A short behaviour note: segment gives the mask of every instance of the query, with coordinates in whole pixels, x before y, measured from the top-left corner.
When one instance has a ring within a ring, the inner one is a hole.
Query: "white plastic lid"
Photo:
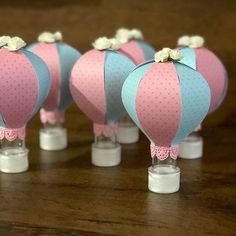
[[[166,165],[158,166],[157,165],[154,169],[151,165],[148,170],[148,187],[150,191],[157,193],[167,194],[176,192],[179,190],[180,184],[180,170],[178,167],[174,168]]]
[[[22,149],[12,148],[14,149],[9,149],[5,151],[1,151],[0,154],[0,171],[7,173],[18,173],[25,172],[28,168],[29,165],[28,160],[28,149]]]
[[[194,159],[201,158],[203,155],[203,140],[199,135],[198,138],[193,140],[191,140],[185,139],[179,146],[179,157],[185,159]]]
[[[117,144],[113,147],[99,147],[94,144],[92,144],[92,164],[99,167],[110,167],[119,165],[121,161],[121,148],[120,144]]]
[[[130,144],[138,142],[139,138],[139,131],[138,127],[134,125],[130,126],[125,126],[119,125],[117,133],[117,140],[119,143],[126,144]]]
[[[62,150],[66,148],[67,146],[67,131],[65,128],[61,128],[60,127],[56,128],[46,128],[40,129],[39,137],[40,147],[41,149],[49,151],[53,151]]]

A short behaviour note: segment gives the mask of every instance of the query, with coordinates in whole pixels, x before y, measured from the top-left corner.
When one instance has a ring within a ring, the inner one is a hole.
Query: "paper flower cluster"
[[[96,39],[94,43],[92,44],[95,49],[100,50],[108,50],[106,49],[112,50],[116,50],[120,48],[121,44],[119,40],[115,38],[108,39],[107,37],[101,37],[97,39]]]
[[[205,41],[203,37],[197,35],[195,36],[188,36],[187,35],[180,37],[178,40],[178,45],[181,46],[187,46],[192,48],[196,48],[203,47]]]
[[[10,51],[16,51],[26,46],[26,44],[20,37],[14,36],[16,37],[5,36],[1,36],[0,39],[0,47],[3,47],[9,50]]]
[[[157,62],[165,62],[169,60],[180,60],[182,58],[180,53],[179,50],[173,49],[175,50],[168,48],[163,48],[163,49],[154,54],[154,60]]]

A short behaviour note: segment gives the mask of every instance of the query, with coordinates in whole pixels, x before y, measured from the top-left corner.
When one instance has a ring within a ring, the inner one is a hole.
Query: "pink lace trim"
[[[98,136],[104,135],[106,137],[110,137],[114,135],[117,131],[118,127],[118,123],[109,124],[109,125],[102,124],[98,124],[94,123],[93,128],[94,133],[97,137]]]
[[[25,125],[24,127],[12,129],[10,128],[5,128],[1,127],[0,130],[0,140],[4,139],[5,137],[9,142],[13,141],[18,138],[22,140],[26,139],[25,138],[26,133],[25,130]]]
[[[152,158],[156,156],[159,160],[164,160],[168,158],[169,156],[173,159],[176,160],[178,156],[179,152],[179,148],[178,146],[170,147],[160,147],[153,144],[150,145],[151,153]]]
[[[41,110],[40,108],[40,119],[42,123],[48,123],[53,125],[57,123],[63,123],[64,121],[64,112],[60,112],[56,110],[54,111],[46,111],[46,110],[42,108]]]
[[[199,126],[195,128],[194,132],[197,132],[202,130],[202,125],[200,124]]]

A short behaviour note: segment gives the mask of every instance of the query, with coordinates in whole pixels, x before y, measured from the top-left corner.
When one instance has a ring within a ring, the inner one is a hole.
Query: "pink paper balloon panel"
[[[108,50],[98,51],[100,50],[93,49],[84,54],[76,63],[74,66],[71,74],[70,87],[72,95],[76,103],[79,107],[94,123],[94,131],[97,136],[103,134],[107,136],[112,135],[117,125],[116,123],[126,112],[122,103],[121,96],[121,89],[124,82],[129,73],[133,70],[135,66],[130,59],[114,51]]]
[[[145,62],[145,61],[152,60],[154,56],[155,52],[155,50],[147,43],[143,40],[143,36],[142,32],[138,29],[119,28],[116,32],[116,33],[115,37],[120,41],[121,45],[118,51],[123,54],[129,58],[137,65],[138,65]]]
[[[130,58],[136,65],[138,65],[145,62],[146,61],[153,59],[155,52],[155,50],[148,44],[145,41],[141,40],[133,39],[125,43],[122,44],[120,50],[119,48],[119,52]]]
[[[0,50],[0,127],[1,125],[0,134],[0,139],[6,138],[11,141],[17,138],[23,139],[25,136],[25,125],[39,109],[49,93],[50,83],[49,71],[45,63],[36,55],[26,50],[21,49],[21,50],[12,52],[2,47]]]

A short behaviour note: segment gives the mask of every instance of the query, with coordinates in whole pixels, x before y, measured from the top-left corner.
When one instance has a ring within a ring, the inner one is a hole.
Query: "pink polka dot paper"
[[[104,83],[104,69],[105,55],[105,51],[91,50],[82,56],[77,62],[74,66],[71,75],[71,82],[70,86],[72,95],[75,101],[80,108],[90,119],[94,121],[94,123],[103,124],[105,123],[105,113],[106,111]]]
[[[38,90],[37,76],[29,60],[23,55],[19,52],[10,52],[5,49],[1,49],[0,52],[0,111],[5,123],[7,128],[19,128],[25,125],[30,117],[36,103]]]
[[[132,40],[128,42],[121,45],[121,49],[120,47],[119,52],[120,52],[128,57],[137,65],[142,63],[145,62],[145,57],[144,53],[142,49],[136,41]]]
[[[196,56],[197,69],[207,81],[211,90],[211,105],[209,109],[209,113],[210,113],[216,110],[220,104],[219,105],[219,100],[223,101],[222,97],[225,96],[225,86],[227,86],[227,77],[225,69],[221,61],[217,58],[215,54],[209,50],[205,48],[196,48],[198,49],[194,49]]]
[[[7,140],[12,141],[17,138],[23,139],[25,136],[25,127],[27,122],[34,114],[40,106],[43,99],[43,102],[48,94],[50,81],[47,67],[39,57],[25,50],[20,50],[15,52],[11,52],[3,48],[0,51],[0,127],[0,139],[6,138]],[[45,89],[40,90],[39,82],[42,78],[39,76],[42,76],[45,84]],[[42,70],[39,74],[38,69]]]
[[[94,127],[94,132],[95,136],[99,136],[102,134],[105,136],[111,136],[116,133],[117,127],[117,121],[126,114],[121,98],[121,92],[122,86],[129,73],[133,70],[135,66],[130,59],[115,51],[111,50],[100,50],[93,49],[84,54],[75,64],[71,72],[70,87],[71,93],[78,107],[93,121]]]

